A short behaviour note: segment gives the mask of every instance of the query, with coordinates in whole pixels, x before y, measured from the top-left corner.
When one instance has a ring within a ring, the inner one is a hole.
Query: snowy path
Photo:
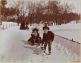
[[[80,50],[79,51],[79,47],[76,43],[72,43],[71,41],[66,40],[63,38],[56,36],[55,37],[55,41],[53,42],[52,49],[52,53],[51,55],[39,54],[40,55],[33,54],[33,50],[29,48],[24,48],[23,45],[24,47],[24,43],[20,40],[27,40],[29,37],[31,33],[30,31],[24,30],[26,31],[21,31],[17,29],[16,30],[12,29],[8,30],[4,30],[0,31],[0,33],[1,35],[2,33],[2,37],[0,34],[0,38],[1,38],[0,41],[0,62],[2,63],[6,63],[4,62],[9,63],[55,63],[53,62],[58,63],[62,63],[60,62],[65,63],[70,63],[70,61],[77,61],[78,63],[79,59],[79,55],[76,54],[78,54]],[[75,47],[74,49],[72,48],[73,46],[77,46],[75,50]],[[68,42],[70,43],[67,43]]]

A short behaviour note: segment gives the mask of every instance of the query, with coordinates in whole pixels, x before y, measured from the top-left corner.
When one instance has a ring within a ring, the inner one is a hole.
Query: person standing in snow
[[[54,39],[54,33],[51,31],[49,31],[49,27],[45,26],[44,28],[43,26],[43,32],[44,30],[43,36],[43,40],[42,40],[44,47],[44,53],[45,53],[47,45],[48,45],[49,56],[51,53],[51,46]]]

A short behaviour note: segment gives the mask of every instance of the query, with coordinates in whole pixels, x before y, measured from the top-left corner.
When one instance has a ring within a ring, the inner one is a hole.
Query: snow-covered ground
[[[49,26],[51,31],[52,31],[57,35],[61,36],[70,40],[71,40],[81,43],[80,39],[81,29],[81,23],[77,23],[77,24],[74,22],[72,22],[67,24],[57,25]],[[42,24],[38,25],[34,24],[32,27],[32,28],[35,27],[39,27],[37,28],[42,30],[43,25]]]
[[[71,40],[73,39],[75,41],[81,43],[80,40],[81,29],[80,26],[81,28],[81,23],[76,23],[78,24],[65,24],[58,26],[52,26],[51,27],[50,26],[51,30],[53,30],[55,34],[61,36],[65,38],[67,38]]]
[[[77,42],[81,43],[80,40],[81,29],[80,26],[81,28],[81,23],[77,23],[77,24],[74,22],[73,22],[66,24],[58,25],[48,26],[50,27],[50,31],[51,29],[55,34],[63,37],[68,39],[73,40]],[[11,29],[16,28],[14,29],[18,28],[17,25],[17,23],[9,22],[3,22],[1,26],[0,25],[0,30],[1,28],[4,29]],[[42,24],[36,25],[38,24],[34,24],[31,26],[29,26],[31,29],[36,27],[42,30],[43,25]]]
[[[19,30],[19,27],[17,26],[10,27],[6,29],[2,30],[1,28],[0,31],[0,62],[2,63],[6,63],[4,62],[9,63],[55,63],[53,62],[58,63],[70,63],[70,61],[78,61],[79,57],[79,56],[75,54],[75,51],[74,53],[70,52],[64,47],[60,44],[58,44],[58,43],[54,41],[52,45],[52,54],[50,55],[46,55],[42,53],[38,55],[34,54],[32,53],[34,53],[33,49],[29,48],[24,48],[24,42],[23,44],[22,40],[26,40],[30,37],[31,31],[31,29],[36,25],[32,26],[31,26],[29,30]],[[65,33],[64,34],[67,32],[64,32],[69,28],[71,27],[68,27],[68,25],[62,25],[60,26],[53,26],[55,27],[50,26],[51,29],[55,34],[65,36],[61,33]],[[40,31],[39,33],[41,34],[41,37],[43,32],[41,27],[42,27],[41,23],[40,26],[37,27],[41,30]],[[67,26],[66,30],[63,30],[62,32],[58,30],[62,30],[61,26],[62,27],[64,27]],[[79,29],[77,28],[74,30],[72,31],[75,31],[77,29]],[[58,38],[55,38],[55,40],[58,40]],[[76,25],[78,26],[77,23]],[[74,27],[74,24],[73,25]],[[78,32],[77,33],[78,35]]]
[[[3,29],[9,29],[17,26],[17,23],[9,22],[2,22],[2,25],[0,25],[0,30]]]

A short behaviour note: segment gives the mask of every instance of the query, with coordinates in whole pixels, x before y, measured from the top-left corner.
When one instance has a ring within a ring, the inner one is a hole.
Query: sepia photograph
[[[80,50],[81,44],[81,0],[0,0],[0,63],[81,63],[81,54]]]

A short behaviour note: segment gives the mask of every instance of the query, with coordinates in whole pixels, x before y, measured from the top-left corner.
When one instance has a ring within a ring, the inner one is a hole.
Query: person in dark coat
[[[38,29],[36,28],[34,29],[33,30],[31,36],[28,41],[30,45],[40,45],[41,41],[41,37],[39,36]]]
[[[25,23],[23,22],[21,22],[20,30],[25,30]]]
[[[46,50],[47,44],[48,46],[48,50],[50,55],[51,53],[51,46],[54,39],[54,33],[51,31],[49,31],[49,27],[45,26],[47,27],[43,27],[43,32],[44,30],[43,37],[43,41],[42,42],[44,46],[44,53]]]

